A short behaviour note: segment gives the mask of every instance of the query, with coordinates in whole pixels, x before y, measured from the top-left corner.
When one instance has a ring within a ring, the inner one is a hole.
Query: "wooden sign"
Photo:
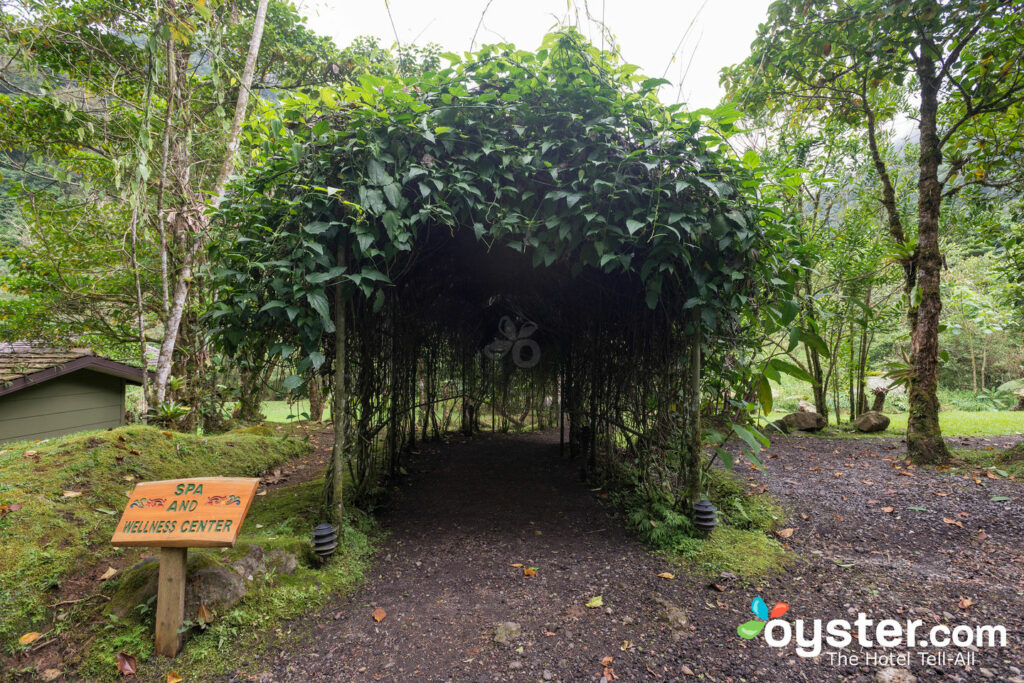
[[[197,478],[139,483],[132,494],[110,542],[116,546],[187,547],[216,547],[233,546],[256,491],[259,480],[254,478]]]
[[[111,541],[115,546],[152,546],[161,548],[158,583],[155,648],[159,655],[174,657],[180,648],[184,610],[188,547],[218,547],[233,546],[258,487],[259,479],[213,477],[139,483],[132,493]]]

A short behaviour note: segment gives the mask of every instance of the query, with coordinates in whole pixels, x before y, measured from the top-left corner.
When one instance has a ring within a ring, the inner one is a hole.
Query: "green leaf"
[[[311,291],[306,294],[306,298],[310,305],[320,316],[325,322],[331,322],[329,306],[326,298],[322,292],[318,290],[316,291]]]
[[[603,599],[601,595],[593,597],[585,603],[585,606],[589,608],[597,608],[603,606]]]
[[[741,439],[746,443],[749,448],[749,450],[755,453],[759,453],[761,449],[759,441],[756,439],[751,431],[745,427],[737,424],[732,424],[732,428]]]
[[[993,496],[989,499],[993,502],[1004,502],[1009,501],[1012,499],[1010,497],[1004,496]]]
[[[630,235],[634,234],[644,226],[643,222],[633,219],[626,219],[626,225],[627,229]]]
[[[283,380],[282,385],[283,388],[290,391],[298,388],[302,386],[303,380],[301,376],[292,374]]]
[[[382,186],[391,183],[392,179],[381,162],[377,159],[371,159],[368,163],[367,168],[369,179],[373,184]]]
[[[775,358],[770,361],[771,366],[783,373],[810,383],[815,386],[818,384],[811,375],[799,367],[793,364],[779,358]]]
[[[800,329],[800,337],[803,342],[813,348],[820,354],[827,357],[830,356],[829,348],[823,339],[813,331],[806,329]]]
[[[732,471],[734,464],[734,458],[732,453],[719,446],[715,448],[715,452],[721,460],[723,465],[727,470]]]
[[[764,414],[767,415],[772,412],[773,402],[771,387],[769,380],[763,373],[758,380],[757,389],[758,398]]]
[[[303,231],[314,235],[322,234],[330,227],[330,223],[322,221],[314,221],[303,226]]]

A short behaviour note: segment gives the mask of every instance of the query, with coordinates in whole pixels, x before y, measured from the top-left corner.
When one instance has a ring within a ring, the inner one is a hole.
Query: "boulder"
[[[185,605],[185,620],[195,620],[201,604],[216,614],[224,614],[246,596],[250,582],[264,579],[268,573],[291,574],[297,569],[297,557],[284,550],[265,551],[261,546],[253,545],[248,548],[245,555],[228,564],[212,553],[199,551],[189,553],[187,567]],[[148,603],[154,608],[157,593],[159,560],[151,555],[124,572],[117,589],[107,606],[107,611],[121,619],[129,617],[137,606]]]
[[[888,428],[890,422],[890,418],[880,412],[874,411],[869,411],[860,415],[854,422],[854,427],[861,432],[868,433],[881,432]]]
[[[185,619],[195,621],[199,613],[200,606],[205,605],[214,615],[223,615],[244,598],[247,592],[247,586],[242,576],[229,566],[218,564],[211,565],[188,574],[185,595]]]
[[[785,433],[789,433],[793,431],[817,432],[826,427],[827,423],[826,419],[818,413],[813,411],[799,411],[785,416],[780,420],[772,423]]]

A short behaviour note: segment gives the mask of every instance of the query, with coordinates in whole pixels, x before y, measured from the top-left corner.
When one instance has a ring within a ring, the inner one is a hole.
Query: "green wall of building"
[[[124,380],[89,370],[80,370],[0,397],[0,442],[43,439],[70,433],[94,429],[104,429],[124,424]]]

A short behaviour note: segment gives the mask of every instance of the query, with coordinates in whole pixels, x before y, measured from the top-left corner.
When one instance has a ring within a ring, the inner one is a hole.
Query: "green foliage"
[[[746,581],[755,581],[781,573],[791,560],[779,542],[760,532],[725,526],[715,529],[706,540],[691,538],[682,539],[674,549],[673,555],[690,568],[716,578],[723,572],[729,572]]]
[[[286,435],[270,437],[234,432],[208,437],[162,432],[152,427],[130,426],[108,431],[91,432],[39,442],[20,442],[0,446],[0,504],[24,506],[0,519],[0,611],[6,616],[0,623],[0,646],[9,651],[17,637],[30,630],[45,631],[50,617],[51,592],[72,574],[127,551],[109,546],[109,539],[135,481],[169,479],[191,476],[252,476],[310,451],[306,440]],[[63,497],[62,491],[82,492],[78,497]],[[61,630],[72,626],[61,622]]]
[[[692,511],[686,500],[676,495],[669,488],[640,484],[627,491],[617,495],[617,500],[624,508],[628,527],[655,549],[684,552],[703,543],[691,519]],[[720,524],[734,530],[755,532],[761,536],[772,531],[786,515],[781,507],[767,494],[749,495],[743,484],[736,475],[718,468],[710,468],[706,480],[708,497],[720,511]]]
[[[617,64],[569,30],[549,36],[535,54],[499,44],[453,60],[451,67],[415,80],[360,78],[358,84],[286,100],[250,132],[262,141],[262,163],[241,182],[221,208],[218,222],[240,237],[231,248],[214,248],[220,292],[213,314],[216,335],[231,353],[257,340],[275,339],[272,354],[287,357],[301,348],[300,370],[319,367],[334,323],[329,302],[332,285],[342,286],[345,299],[359,299],[376,311],[415,246],[430,233],[468,231],[489,250],[509,249],[528,255],[535,267],[567,264],[576,276],[586,268],[605,273],[624,273],[640,280],[650,308],[672,301],[672,306],[697,309],[708,328],[738,323],[751,295],[787,290],[784,274],[791,266],[768,244],[778,226],[747,200],[757,201],[754,172],[733,159],[725,140],[739,114],[729,109],[691,114],[659,103],[654,93],[660,81],[637,76],[633,66]],[[336,260],[339,248],[347,255],[343,266]]]

